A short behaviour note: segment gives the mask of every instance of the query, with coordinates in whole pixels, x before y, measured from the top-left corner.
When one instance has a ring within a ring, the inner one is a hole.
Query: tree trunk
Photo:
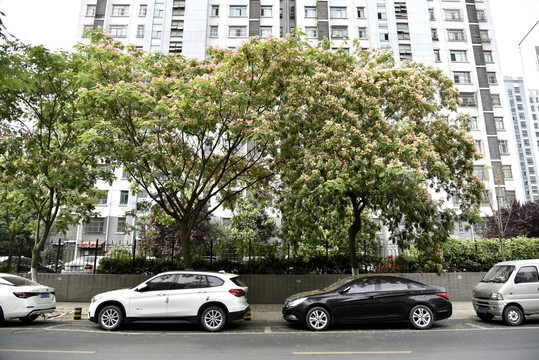
[[[190,251],[190,232],[187,223],[180,222],[180,236],[181,252],[183,256],[184,264],[186,270],[193,270],[193,264],[192,257]]]
[[[356,241],[357,235],[361,230],[362,225],[361,220],[361,214],[365,206],[358,203],[358,199],[354,194],[349,194],[352,202],[353,210],[354,220],[350,227],[348,231],[348,244],[350,255],[352,275],[359,275],[359,267],[357,258],[356,245]]]

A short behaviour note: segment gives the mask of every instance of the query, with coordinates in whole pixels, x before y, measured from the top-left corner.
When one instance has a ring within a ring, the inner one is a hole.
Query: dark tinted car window
[[[231,278],[231,281],[238,286],[243,287],[247,287],[247,285],[240,280],[239,277],[233,277],[235,278]]]
[[[208,284],[209,282],[209,287],[215,287],[220,286],[224,284],[224,281],[221,279],[217,277],[213,276],[207,276]]]
[[[351,283],[350,285],[350,289],[347,293],[354,293],[367,292],[376,291],[377,289],[377,279],[375,278],[362,278]]]
[[[407,290],[408,288],[408,281],[398,278],[381,278],[380,280],[381,290],[384,291],[392,291]]]
[[[525,266],[520,269],[517,274],[515,278],[515,283],[526,283],[539,282],[539,278],[537,268],[534,266]]]
[[[176,279],[171,289],[190,289],[203,288],[208,287],[208,283],[205,275],[191,274],[179,274]]]
[[[173,279],[174,275],[170,274],[166,274],[168,275],[163,275],[153,279],[147,282],[147,287],[142,290],[144,291],[156,291],[167,290],[169,289]]]

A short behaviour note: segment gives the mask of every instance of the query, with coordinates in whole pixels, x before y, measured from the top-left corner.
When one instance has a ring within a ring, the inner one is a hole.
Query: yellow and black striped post
[[[245,317],[244,316],[244,320],[248,321],[252,320],[251,315],[251,310],[250,307]]]
[[[78,307],[80,308],[75,308],[74,313],[74,320],[81,320],[82,308]]]

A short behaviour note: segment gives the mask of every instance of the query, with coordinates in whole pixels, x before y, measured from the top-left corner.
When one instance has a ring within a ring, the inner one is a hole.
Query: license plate
[[[41,293],[40,296],[42,298],[49,298],[50,296],[50,294],[48,293]]]
[[[487,314],[487,310],[486,308],[478,307],[477,309],[477,313],[480,314]]]

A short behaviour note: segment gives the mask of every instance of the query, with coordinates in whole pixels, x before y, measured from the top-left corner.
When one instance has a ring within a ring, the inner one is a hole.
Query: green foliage
[[[104,255],[107,257],[121,259],[131,259],[132,257],[132,251],[128,248],[126,246],[120,245],[116,245]]]

